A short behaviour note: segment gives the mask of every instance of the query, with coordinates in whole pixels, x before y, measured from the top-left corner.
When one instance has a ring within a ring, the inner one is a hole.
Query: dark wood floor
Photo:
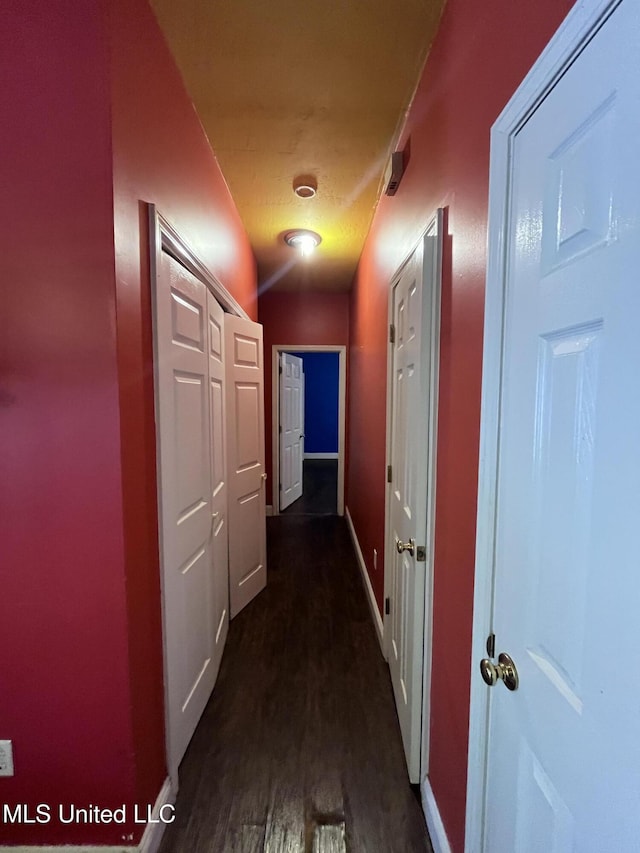
[[[160,853],[377,853],[432,853],[419,802],[408,782],[387,667],[381,656],[344,518],[338,517],[280,516],[268,519],[268,587],[232,622],[216,688],[181,766],[175,824],[168,825]]]
[[[303,461],[303,495],[282,512],[287,515],[310,514],[316,515],[337,514],[337,474],[338,464],[337,460],[315,459],[308,459]]]

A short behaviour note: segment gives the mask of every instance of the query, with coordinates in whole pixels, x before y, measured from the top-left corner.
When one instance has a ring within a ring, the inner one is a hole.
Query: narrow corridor
[[[281,516],[268,519],[268,587],[232,623],[216,687],[182,764],[175,822],[167,828],[160,853],[400,853],[432,853],[420,805],[408,781],[388,671],[379,649],[345,521],[340,517]]]
[[[325,459],[306,459],[303,463],[303,496],[281,512],[287,515],[336,515],[337,508],[338,461]]]

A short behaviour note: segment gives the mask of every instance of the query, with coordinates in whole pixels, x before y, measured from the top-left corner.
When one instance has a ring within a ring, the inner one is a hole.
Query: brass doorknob
[[[480,663],[480,669],[482,677],[487,685],[494,686],[500,678],[508,689],[514,691],[518,688],[519,680],[517,669],[514,662],[509,655],[503,652],[499,656],[497,665],[492,662],[489,658],[482,659]]]
[[[400,539],[396,539],[396,548],[398,553],[403,553],[403,551],[408,551],[413,557],[415,546],[415,541],[412,537],[407,543],[402,543]]]

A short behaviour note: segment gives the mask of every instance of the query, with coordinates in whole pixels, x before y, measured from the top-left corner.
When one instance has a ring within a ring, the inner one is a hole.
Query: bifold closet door
[[[251,321],[234,315],[225,315],[227,398],[227,445],[228,471],[230,609],[232,618],[266,586],[266,550],[264,404],[262,326]]]
[[[228,568],[226,547],[226,485],[224,459],[224,314],[203,283],[163,251],[155,293],[156,345],[156,385],[158,421],[160,518],[167,717],[167,755],[170,774],[175,778],[179,764],[212,691],[217,674],[228,621]]]

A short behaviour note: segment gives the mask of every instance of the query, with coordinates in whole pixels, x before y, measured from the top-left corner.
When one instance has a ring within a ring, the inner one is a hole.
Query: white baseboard
[[[269,517],[274,516],[273,505],[266,505],[266,516]]]
[[[305,452],[303,456],[304,460],[310,459],[337,460],[339,459],[339,453],[307,453]]]
[[[427,775],[421,785],[421,797],[423,809],[434,853],[451,853],[451,849],[433,792]]]
[[[139,853],[157,853],[167,824],[159,820],[161,808],[167,805],[172,805],[175,803],[176,795],[169,777],[167,777],[159,793],[153,808],[151,819],[147,824],[138,848]]]
[[[345,515],[356,554],[361,573],[367,594],[368,601],[372,617],[383,656],[385,656],[384,641],[384,632],[383,621],[380,613],[377,604],[362,552],[349,511],[348,506],[345,509]]]
[[[151,820],[146,826],[139,845],[57,845],[17,846],[0,846],[0,851],[7,851],[7,853],[157,853],[167,824],[159,820],[160,812],[164,805],[173,805],[175,801],[175,795],[169,777],[164,783],[154,805],[151,816]]]

